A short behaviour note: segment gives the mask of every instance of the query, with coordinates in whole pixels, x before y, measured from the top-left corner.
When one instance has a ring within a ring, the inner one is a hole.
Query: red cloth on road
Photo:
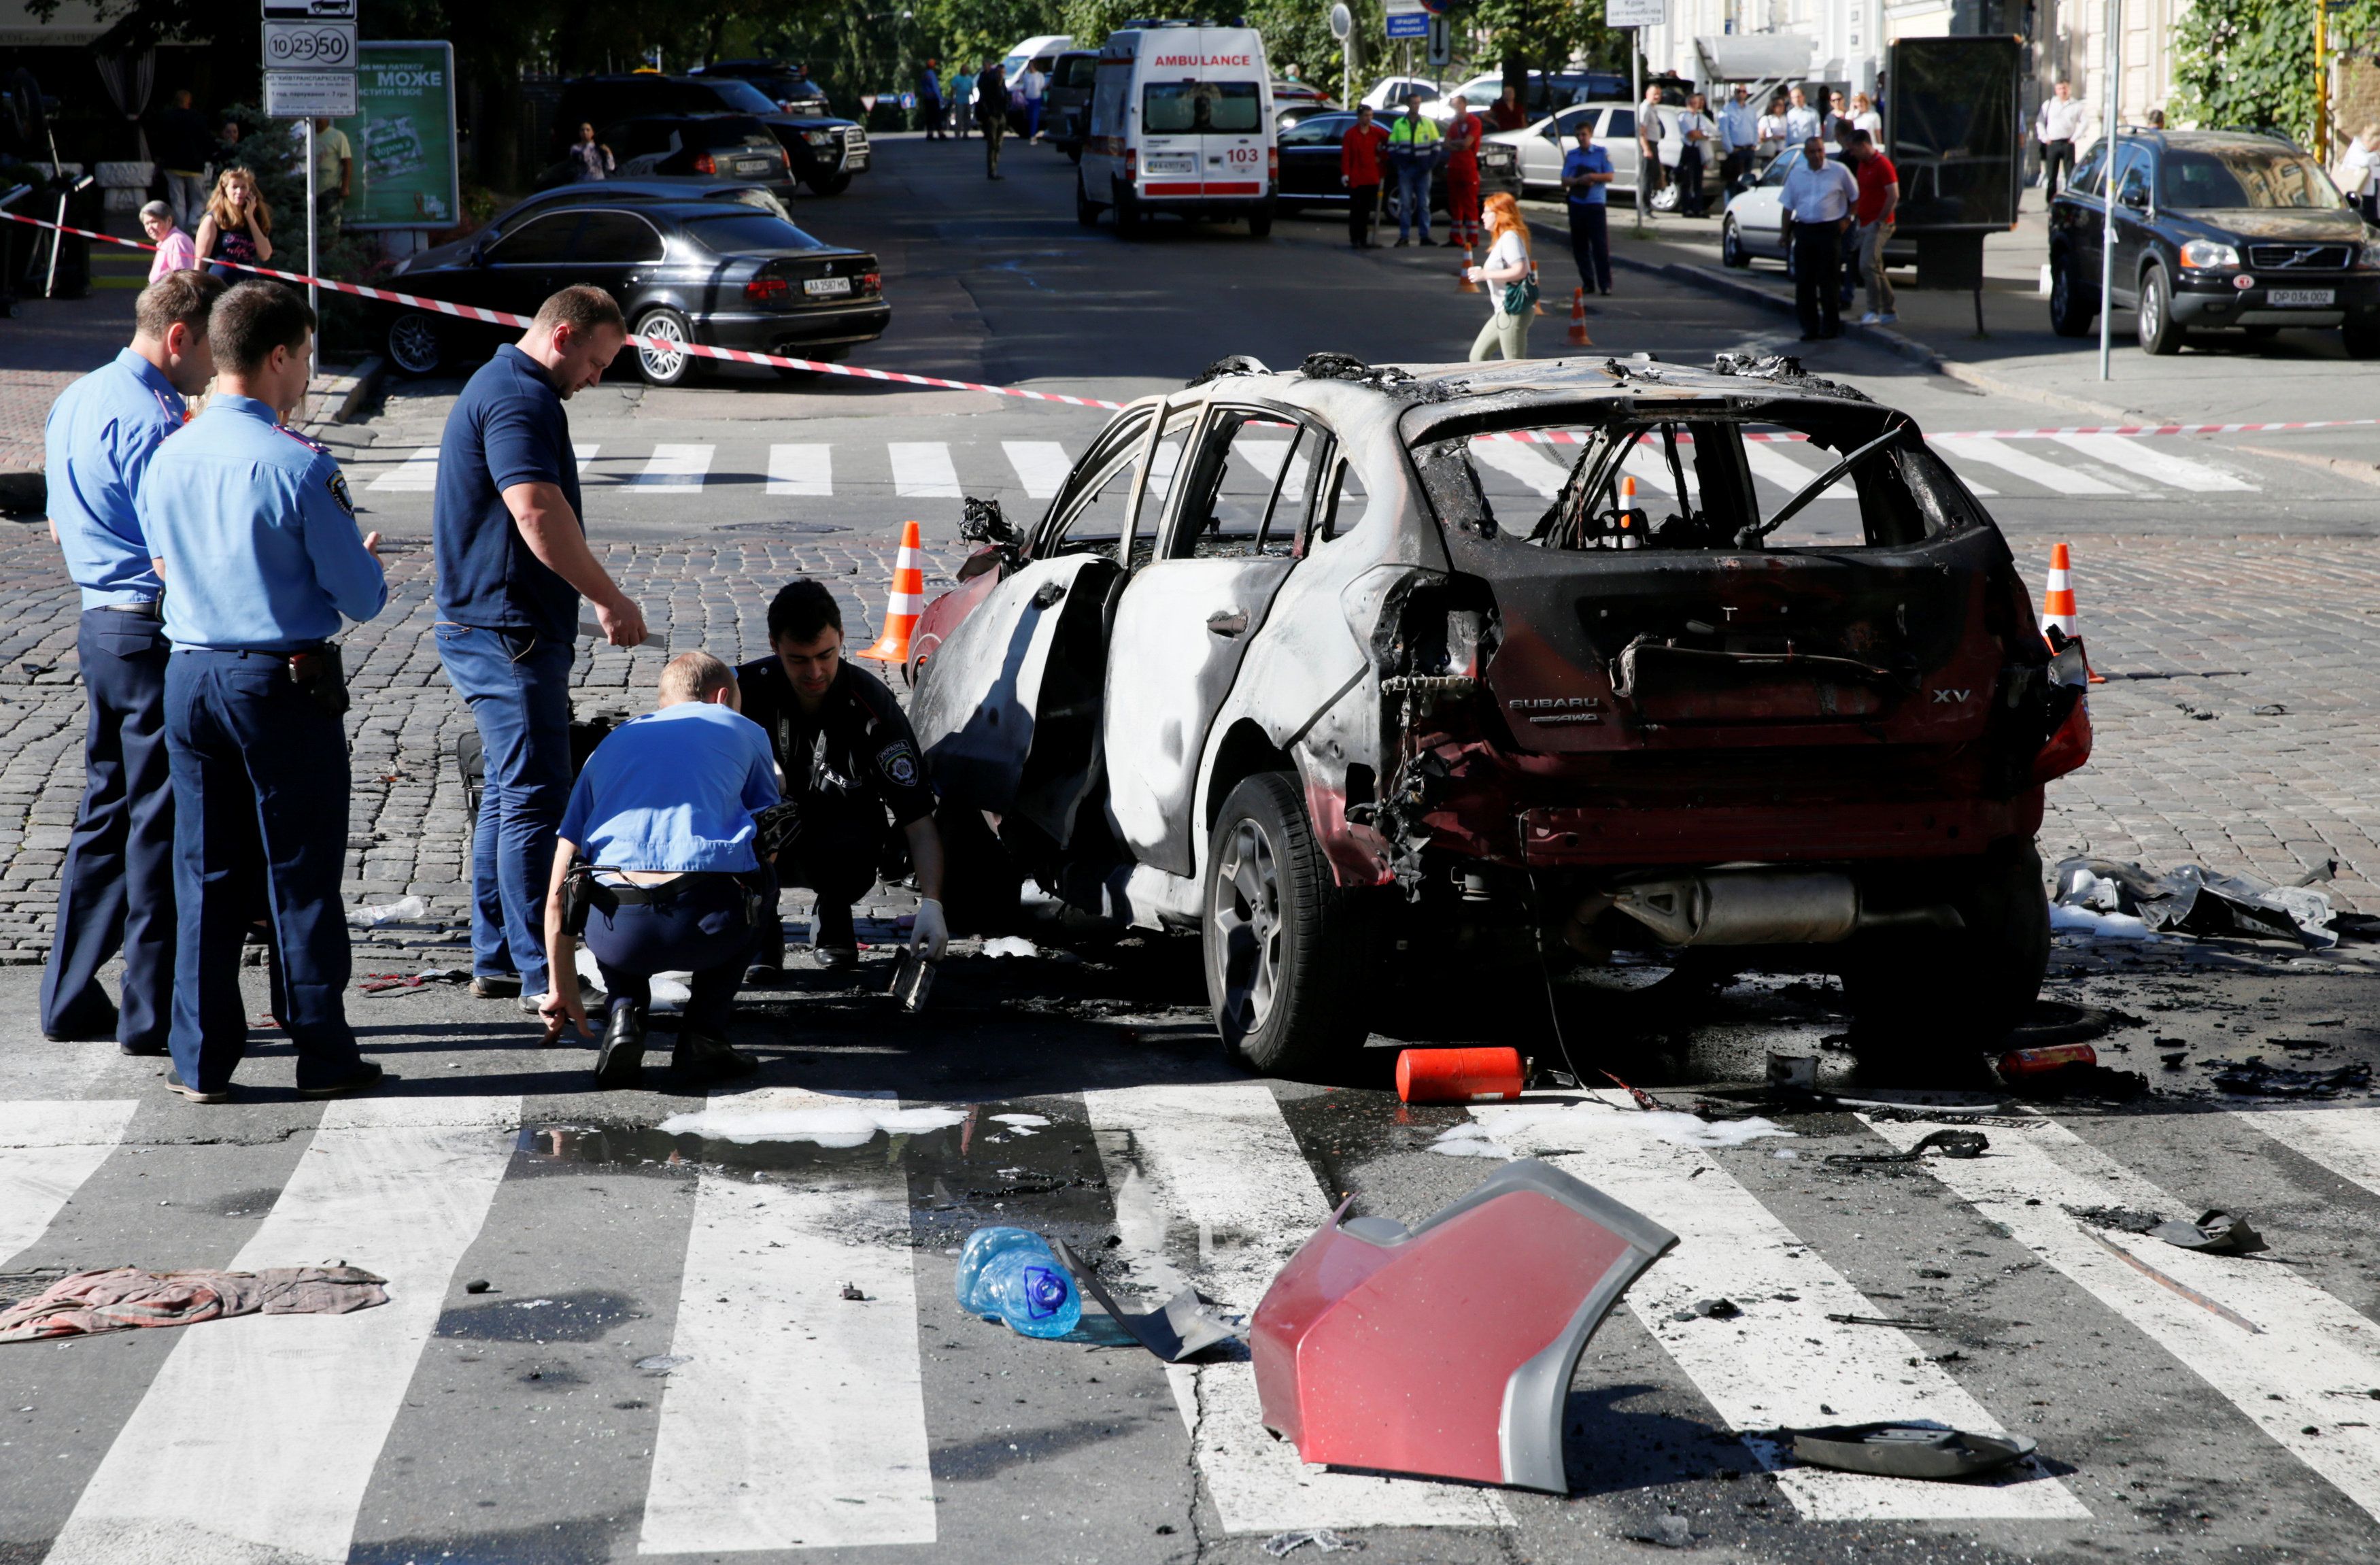
[[[1897,170],[1888,157],[1881,152],[1872,152],[1858,161],[1854,170],[1858,191],[1855,211],[1856,220],[1864,225],[1876,222],[1885,212],[1888,188],[1897,182]]]
[[[1374,123],[1350,127],[1342,143],[1342,174],[1351,187],[1377,186],[1382,183],[1379,147],[1390,139],[1387,130]]]
[[[270,1268],[255,1273],[201,1270],[152,1273],[130,1267],[83,1272],[65,1276],[36,1297],[0,1310],[0,1342],[92,1334],[138,1328],[176,1326],[251,1314],[339,1314],[381,1304],[387,1301],[383,1279],[354,1267]]]

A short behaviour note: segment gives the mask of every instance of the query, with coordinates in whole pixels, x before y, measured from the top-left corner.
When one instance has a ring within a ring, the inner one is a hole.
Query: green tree
[[[2275,128],[2312,145],[2317,91],[2313,63],[2313,12],[2312,0],[2196,0],[2183,15],[2176,32],[2175,100],[2170,112],[2175,119],[2205,127]],[[2380,0],[2335,0],[2328,16],[2329,44],[2334,53],[2371,55],[2380,44]]]

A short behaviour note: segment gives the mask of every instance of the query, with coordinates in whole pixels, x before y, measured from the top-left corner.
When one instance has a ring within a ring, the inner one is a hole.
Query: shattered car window
[[[1516,544],[1562,550],[1658,548],[1716,550],[1839,549],[1907,544],[1964,524],[1973,516],[1963,489],[1913,432],[1870,406],[1846,415],[1820,409],[1801,428],[1736,413],[1696,410],[1658,419],[1632,415],[1606,426],[1541,422],[1473,431],[1432,441],[1414,452],[1427,493],[1445,524]],[[1845,457],[1854,463],[1819,490],[1811,487]]]

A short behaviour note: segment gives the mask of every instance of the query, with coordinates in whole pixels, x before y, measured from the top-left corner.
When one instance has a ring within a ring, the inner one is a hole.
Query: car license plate
[[[771,172],[772,165],[771,160],[763,158],[735,159],[734,165],[735,172],[739,175],[761,175]]]
[[[844,160],[844,169],[851,171],[864,170],[868,164],[869,153],[864,150],[848,152]]]
[[[805,292],[811,297],[837,297],[849,295],[852,289],[851,280],[846,277],[823,277],[807,280],[804,285]]]
[[[1191,174],[1196,171],[1196,160],[1195,155],[1163,156],[1152,155],[1147,159],[1148,171],[1151,174]]]
[[[2326,308],[2336,305],[2336,289],[2286,288],[2267,289],[2266,304],[2279,308]]]

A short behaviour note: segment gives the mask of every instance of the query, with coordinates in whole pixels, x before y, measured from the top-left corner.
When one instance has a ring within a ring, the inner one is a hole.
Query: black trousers
[[[1797,310],[1804,334],[1833,337],[1840,332],[1840,261],[1841,229],[1839,223],[1793,223],[1791,229]]]
[[[2041,144],[2046,199],[2054,199],[2060,186],[2061,173],[2070,178],[2075,163],[2075,149],[2072,140],[2045,141]]]
[[[1567,203],[1571,244],[1581,284],[1604,296],[1610,292],[1611,269],[1608,226],[1608,205],[1603,202],[1572,202]]]
[[[873,795],[849,795],[821,794],[804,798],[796,829],[773,862],[779,886],[808,888],[816,893],[820,922],[845,917],[851,905],[874,887],[885,860],[889,830],[885,808]],[[785,948],[783,923],[772,909],[765,917],[750,959],[753,963],[783,966]]]
[[[146,1051],[167,1044],[176,934],[173,889],[174,809],[165,734],[165,670],[170,653],[159,618],[140,613],[92,608],[80,613],[77,649],[87,697],[86,786],[63,867],[55,928],[40,996],[43,1032],[75,1036],[105,1026],[111,1008],[96,972],[120,947],[125,956],[123,996],[115,1031],[121,1044]]]
[[[1683,215],[1701,215],[1706,212],[1707,205],[1703,188],[1703,154],[1699,144],[1689,142],[1682,148],[1676,172],[1680,191],[1678,210]]]
[[[607,911],[599,904],[589,915],[583,938],[601,971],[611,1008],[632,1004],[641,1015],[650,1008],[650,978],[659,972],[690,972],[690,998],[682,1014],[686,1028],[723,1037],[747,962],[754,948],[757,931],[747,916],[746,886],[735,875],[697,874],[658,888],[667,900],[617,904]]]
[[[1722,163],[1722,180],[1721,205],[1732,195],[1738,186],[1752,171],[1755,159],[1755,150],[1750,148],[1739,148],[1726,153]]]
[[[1378,212],[1380,186],[1375,185],[1354,186],[1349,188],[1348,231],[1351,245],[1362,245],[1368,242],[1374,220]]]

